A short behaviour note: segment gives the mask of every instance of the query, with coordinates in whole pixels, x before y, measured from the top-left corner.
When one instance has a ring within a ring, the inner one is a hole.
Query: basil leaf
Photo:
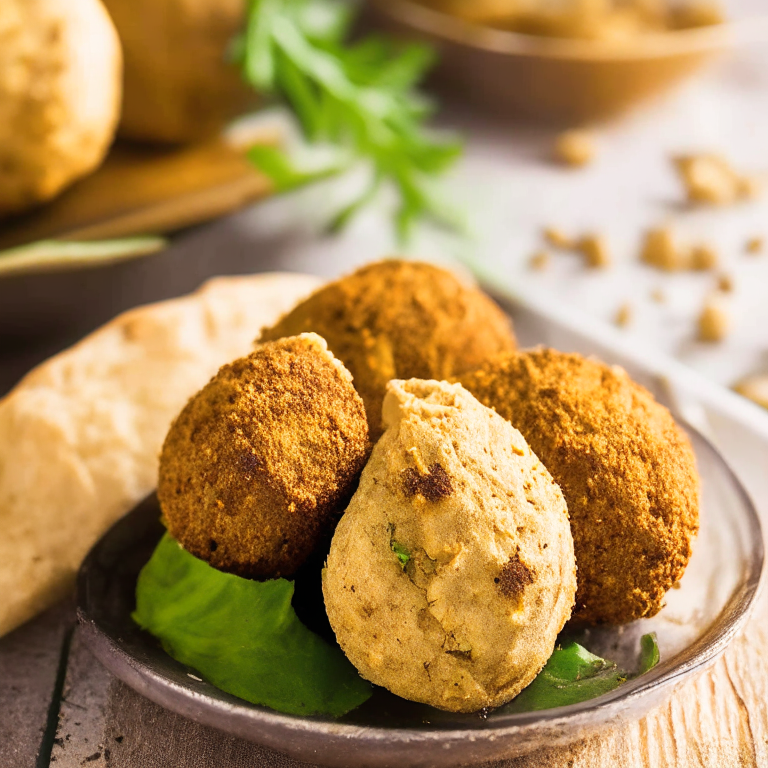
[[[641,637],[640,674],[643,674],[649,671],[659,663],[660,658],[660,654],[655,633],[646,634]]]
[[[197,671],[205,679],[220,689],[249,702],[290,714],[340,716],[356,708],[370,697],[373,689],[359,675],[337,646],[331,645],[309,630],[299,621],[291,604],[294,584],[283,579],[259,582],[220,572],[187,552],[167,533],[138,577],[136,593],[137,607],[133,617],[139,625],[160,639],[164,648],[173,658]]]
[[[563,648],[557,648],[535,680],[514,699],[499,710],[506,713],[530,712],[573,704],[588,700],[612,691],[632,677],[614,663],[596,656],[577,643],[572,642]],[[646,634],[641,639],[640,674],[647,672],[659,662],[659,651],[654,634]]]

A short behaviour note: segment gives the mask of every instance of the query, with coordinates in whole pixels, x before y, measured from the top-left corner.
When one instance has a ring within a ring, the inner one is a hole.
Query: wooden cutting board
[[[256,170],[246,157],[247,148],[259,144],[275,144],[280,141],[276,130],[262,128],[237,141],[221,137],[190,147],[160,148],[117,142],[104,163],[96,172],[80,181],[55,200],[32,212],[0,222],[0,251],[42,240],[102,240],[149,234],[165,234],[230,213],[272,193],[272,184],[268,178]]]

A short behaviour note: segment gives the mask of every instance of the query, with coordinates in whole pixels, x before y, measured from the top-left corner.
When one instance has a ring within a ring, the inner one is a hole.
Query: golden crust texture
[[[330,349],[352,373],[355,385],[365,404],[372,440],[382,434],[381,410],[387,382],[396,378],[443,379],[476,367],[495,354],[515,349],[515,341],[509,319],[490,299],[477,289],[465,286],[451,273],[429,264],[392,259],[365,266],[351,275],[323,287],[270,328],[263,330],[262,340],[271,340],[313,330],[327,340]]]
[[[517,430],[458,385],[434,381],[391,381],[384,405],[385,433],[375,446],[357,490],[334,535],[323,581],[326,611],[340,645],[362,676],[402,697],[451,711],[470,712],[507,702],[534,679],[552,653],[558,633],[570,615],[576,588],[575,562],[566,506],[559,488]]]
[[[574,354],[567,354],[548,349],[539,349],[500,357],[471,374],[461,377],[462,384],[483,403],[492,408],[518,428],[561,487],[569,509],[579,575],[574,619],[586,623],[620,624],[655,615],[663,605],[665,593],[681,578],[690,557],[699,519],[699,480],[692,446],[667,409],[657,403],[649,392],[631,380],[623,370]]]
[[[290,577],[329,535],[357,481],[368,454],[368,433],[363,404],[353,387],[349,373],[327,350],[324,340],[312,333],[263,345],[252,354],[223,367],[207,386],[192,398],[170,429],[161,454],[158,494],[169,531],[187,550],[222,570],[253,578]]]

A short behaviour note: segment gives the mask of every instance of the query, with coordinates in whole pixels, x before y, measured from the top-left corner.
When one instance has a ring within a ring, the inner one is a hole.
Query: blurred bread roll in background
[[[100,0],[1,0],[0,5],[0,216],[21,211],[48,200],[101,163],[113,139],[120,111],[122,64],[120,44],[114,27]]]
[[[245,21],[246,0],[104,0],[121,37],[125,55],[124,100],[120,134],[129,138],[153,142],[182,143],[213,135],[255,99],[254,94],[244,83],[238,66],[228,59],[228,48]]]

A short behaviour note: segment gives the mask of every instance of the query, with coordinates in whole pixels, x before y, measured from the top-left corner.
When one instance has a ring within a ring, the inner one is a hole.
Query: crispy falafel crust
[[[522,434],[561,487],[569,508],[578,570],[578,590],[573,619],[585,623],[622,624],[658,613],[668,589],[681,578],[690,558],[699,520],[699,478],[690,441],[669,412],[621,369],[573,354],[565,354],[546,348],[498,357],[470,375],[460,377],[462,384],[482,402],[510,421]]]
[[[221,570],[252,578],[270,578],[292,575],[318,546],[329,539],[336,522],[353,491],[368,454],[368,433],[363,402],[353,388],[349,372],[328,352],[324,340],[312,333],[263,345],[251,355],[224,366],[205,388],[192,398],[171,427],[162,449],[158,494],[169,531],[187,550]]]
[[[383,431],[381,413],[387,382],[393,379],[417,378],[442,380],[476,367],[495,354],[515,350],[516,343],[509,319],[490,298],[477,289],[463,284],[451,273],[430,264],[392,259],[367,265],[350,275],[323,287],[281,319],[276,325],[263,330],[260,340],[265,341],[312,331],[324,336],[330,349],[353,374],[355,386],[365,404],[372,439],[377,439]]]

